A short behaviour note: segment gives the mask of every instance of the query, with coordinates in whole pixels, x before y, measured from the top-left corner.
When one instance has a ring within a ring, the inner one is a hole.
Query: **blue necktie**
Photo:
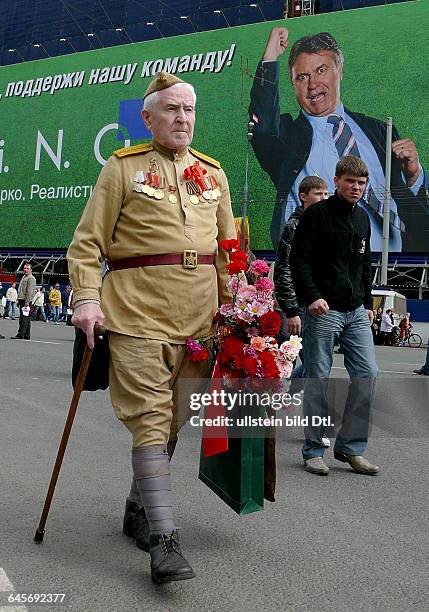
[[[354,136],[349,126],[342,117],[336,114],[331,114],[326,121],[333,126],[332,136],[336,147],[339,159],[347,155],[352,155],[360,157],[360,153]],[[383,206],[375,194],[372,188],[369,180],[368,180],[366,189],[362,199],[362,203],[365,208],[375,214],[376,219],[382,226],[383,222]],[[401,232],[405,231],[405,226],[396,213],[390,210],[390,225],[400,230]]]

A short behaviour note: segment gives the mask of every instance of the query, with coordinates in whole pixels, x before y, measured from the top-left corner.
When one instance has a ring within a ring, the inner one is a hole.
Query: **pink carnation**
[[[201,344],[200,344],[192,338],[188,338],[186,342],[186,347],[188,352],[192,355],[198,354],[203,348]]]
[[[250,269],[252,273],[258,276],[268,273],[270,269],[266,262],[263,260],[255,260],[251,265]]]
[[[274,288],[274,283],[269,278],[263,277],[259,277],[255,282],[255,286],[258,291],[265,292],[271,292]]]
[[[256,296],[257,291],[256,290],[255,286],[251,285],[243,285],[238,288],[237,297],[239,299],[242,301],[248,301],[253,300]]]

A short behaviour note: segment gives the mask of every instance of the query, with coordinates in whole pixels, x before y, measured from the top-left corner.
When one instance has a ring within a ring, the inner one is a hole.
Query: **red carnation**
[[[281,324],[281,316],[275,311],[265,313],[259,320],[259,323],[262,335],[266,336],[275,337],[279,332]]]
[[[234,252],[231,252],[229,256],[230,260],[230,261],[241,260],[248,262],[247,261],[248,256],[247,256],[246,252],[238,250]]]
[[[261,364],[265,371],[265,378],[279,378],[280,374],[277,364],[276,364],[274,355],[268,351],[264,351],[259,355],[259,359]]]
[[[244,342],[239,339],[235,336],[228,336],[223,340],[223,344],[222,348],[225,354],[229,357],[234,357],[242,353],[244,346],[245,346]]]
[[[234,239],[230,240],[221,240],[219,243],[219,247],[229,252],[234,249],[239,249],[239,244],[238,240]]]
[[[248,376],[254,376],[256,375],[257,367],[258,364],[257,359],[249,355],[248,355],[244,357],[244,367],[245,371]]]
[[[236,259],[227,265],[227,269],[229,274],[231,275],[241,273],[239,272],[244,272],[248,270],[248,265],[246,261],[240,259]]]

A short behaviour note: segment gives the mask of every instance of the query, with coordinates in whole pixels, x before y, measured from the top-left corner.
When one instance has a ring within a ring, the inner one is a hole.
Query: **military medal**
[[[168,188],[170,193],[169,194],[168,199],[172,204],[176,204],[178,200],[176,195],[175,194],[177,188],[173,185],[169,185],[169,187]]]
[[[150,173],[155,174],[159,173],[158,172],[158,168],[157,159],[155,158],[151,158],[149,161],[149,167]]]
[[[201,167],[197,160],[194,165],[186,168],[184,172],[184,178],[186,179],[187,191],[190,196],[190,200],[192,204],[197,204],[205,201],[204,192],[207,192],[204,176],[207,172],[207,170]]]
[[[134,176],[133,181],[139,183],[143,183],[145,180],[145,175],[143,171],[141,170],[138,171],[137,170]]]
[[[220,190],[219,190],[217,181],[216,181],[215,177],[211,176],[210,175],[209,179],[212,189],[211,194],[212,192],[212,198],[216,200],[220,198],[221,194]]]
[[[134,187],[134,191],[141,193],[144,192],[143,187],[144,187],[143,185],[139,183],[135,183]]]

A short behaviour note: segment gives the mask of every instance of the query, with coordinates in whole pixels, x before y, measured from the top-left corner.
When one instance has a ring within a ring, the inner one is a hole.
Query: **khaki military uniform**
[[[154,142],[150,145],[139,145],[117,151],[104,166],[68,250],[69,269],[75,303],[83,299],[100,299],[110,336],[111,356],[110,387],[113,406],[118,416],[134,434],[134,446],[163,443],[168,440],[172,418],[173,393],[179,379],[207,375],[207,364],[191,364],[185,355],[184,344],[188,338],[210,338],[215,333],[212,321],[218,305],[229,299],[225,284],[228,278],[226,270],[227,254],[218,250],[218,241],[236,237],[227,179],[218,162],[189,148],[176,154]],[[106,258],[114,262],[125,258],[168,253],[181,253],[188,250],[215,255],[215,265],[198,265],[193,269],[186,269],[181,265],[158,265],[110,271],[102,281],[99,264]],[[206,171],[209,189],[216,190],[216,196],[208,199],[191,197],[189,182],[184,177],[185,169],[197,163]],[[163,197],[143,193],[141,180],[150,172],[158,177]]]

